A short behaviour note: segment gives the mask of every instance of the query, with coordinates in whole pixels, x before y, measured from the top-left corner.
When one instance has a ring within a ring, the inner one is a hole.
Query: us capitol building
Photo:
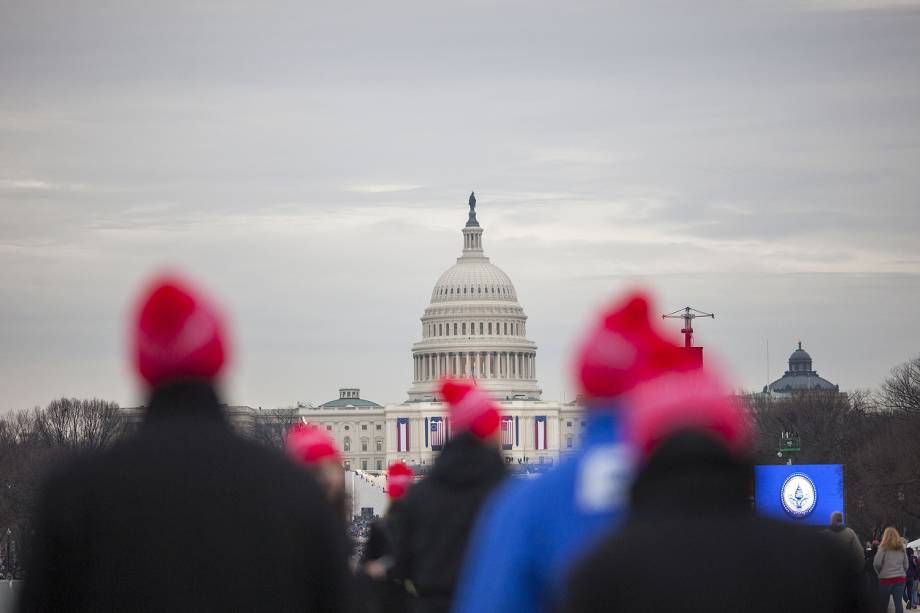
[[[483,229],[477,220],[475,194],[470,194],[468,219],[462,231],[462,252],[456,263],[446,270],[436,282],[429,303],[421,318],[421,339],[411,346],[411,384],[406,402],[382,406],[360,397],[359,388],[341,388],[338,398],[315,407],[298,407],[297,416],[304,422],[326,428],[338,443],[346,467],[383,471],[390,462],[403,461],[411,465],[430,464],[451,433],[446,403],[438,397],[438,382],[443,376],[472,377],[500,403],[503,416],[500,430],[502,452],[507,463],[524,465],[557,464],[561,454],[575,450],[585,426],[579,406],[542,401],[536,366],[537,345],[527,338],[526,316],[510,277],[487,258],[483,248]]]

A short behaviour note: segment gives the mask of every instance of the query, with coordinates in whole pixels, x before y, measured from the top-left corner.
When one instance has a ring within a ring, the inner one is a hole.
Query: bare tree
[[[0,550],[0,567],[5,576],[21,577],[22,552],[27,549],[30,534],[29,521],[30,513],[47,469],[69,452],[99,450],[108,447],[124,432],[125,423],[117,404],[97,399],[82,400],[64,398],[51,402],[47,407],[13,412],[0,419],[0,528],[4,543]]]
[[[897,412],[915,414],[920,414],[920,355],[892,369],[889,377],[882,383],[879,394],[879,403],[886,409]]]
[[[106,448],[121,436],[125,428],[125,421],[117,404],[96,398],[90,399],[63,398],[52,401],[44,410],[36,409],[33,413],[33,427],[36,435],[45,445],[75,450],[96,450]]]
[[[291,426],[298,420],[296,407],[273,409],[259,411],[254,428],[253,436],[258,442],[279,450],[283,448],[284,437]]]
[[[761,463],[775,463],[779,461],[776,456],[782,433],[794,433],[801,443],[801,450],[796,459],[797,463],[826,462],[834,458],[846,458],[855,445],[855,438],[861,429],[861,423],[867,409],[865,392],[859,392],[849,395],[836,392],[812,391],[777,400],[762,397],[755,398],[750,409],[757,427],[757,438],[755,442],[755,456]]]

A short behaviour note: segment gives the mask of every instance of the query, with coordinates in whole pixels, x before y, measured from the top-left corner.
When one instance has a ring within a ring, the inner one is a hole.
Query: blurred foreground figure
[[[299,423],[291,427],[285,440],[285,447],[288,454],[295,462],[305,467],[321,485],[327,500],[333,507],[344,526],[350,519],[348,497],[345,484],[345,475],[340,453],[334,441],[325,429]]]
[[[621,531],[606,538],[572,573],[567,610],[571,612],[599,611],[752,612],[814,613],[866,611],[867,602],[862,591],[861,570],[851,551],[820,530],[756,516],[749,498],[754,473],[746,455],[751,437],[747,416],[730,395],[732,391],[708,373],[700,371],[667,375],[638,387],[630,395],[633,411],[629,427],[644,461],[633,487],[630,514]],[[696,552],[695,563],[681,564],[678,573],[662,569],[662,551]]]
[[[387,478],[387,493],[390,501],[386,517],[378,519],[370,525],[370,532],[365,548],[362,561],[365,574],[372,580],[373,603],[367,608],[374,613],[404,613],[409,607],[409,595],[405,588],[404,582],[394,571],[396,556],[396,530],[400,521],[403,507],[403,498],[412,483],[413,470],[399,461],[389,466]]]
[[[625,507],[627,490],[633,475],[633,453],[622,441],[620,421],[624,406],[619,397],[637,383],[670,370],[691,367],[677,346],[667,343],[651,324],[647,297],[636,293],[605,313],[581,346],[577,365],[578,377],[586,405],[587,428],[580,451],[561,466],[533,480],[509,482],[490,502],[479,521],[465,564],[454,613],[490,613],[555,611],[562,603],[566,577],[574,561],[603,534],[616,528]],[[658,571],[658,591],[662,594],[670,593],[666,578],[673,573]],[[663,547],[658,553],[662,561],[669,559]]]
[[[150,390],[146,416],[137,434],[101,454],[74,461],[54,473],[46,483],[37,508],[33,552],[20,604],[20,612],[78,611],[93,612],[341,611],[347,570],[344,535],[317,482],[280,455],[236,436],[223,417],[213,382],[225,364],[226,336],[217,310],[180,280],[162,279],[145,293],[134,324],[132,350],[137,371]]]
[[[447,379],[441,385],[442,395],[449,404],[449,416],[453,435],[435,461],[429,475],[411,488],[406,497],[402,520],[397,531],[397,575],[411,582],[418,595],[418,610],[424,613],[443,613],[450,609],[461,564],[473,524],[483,503],[504,478],[507,472],[499,450],[498,430],[501,420],[496,403],[482,390],[469,381]]]

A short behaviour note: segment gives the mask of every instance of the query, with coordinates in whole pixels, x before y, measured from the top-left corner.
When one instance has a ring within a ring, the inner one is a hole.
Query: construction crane
[[[713,318],[716,316],[712,313],[708,313],[688,306],[671,313],[662,315],[662,318],[678,318],[683,320],[684,325],[681,331],[685,337],[685,348],[691,348],[692,344],[693,334],[692,321],[697,318],[703,317]]]

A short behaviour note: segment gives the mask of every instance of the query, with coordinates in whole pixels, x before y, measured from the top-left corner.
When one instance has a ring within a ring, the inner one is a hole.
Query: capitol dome
[[[442,274],[435,286],[431,298],[431,303],[468,300],[472,299],[516,301],[516,295],[514,287],[506,273],[496,266],[488,262],[488,258],[483,258],[483,262],[472,261],[461,257],[456,264]]]
[[[469,218],[463,230],[463,251],[457,262],[442,274],[433,288],[429,305],[422,317],[422,340],[413,345],[413,383],[409,391],[409,401],[426,401],[436,399],[438,382],[443,376],[473,377],[498,399],[540,399],[541,391],[536,380],[535,363],[536,345],[526,338],[526,315],[517,300],[517,293],[508,275],[489,261],[482,249],[482,230],[476,217],[476,197],[471,194]]]

